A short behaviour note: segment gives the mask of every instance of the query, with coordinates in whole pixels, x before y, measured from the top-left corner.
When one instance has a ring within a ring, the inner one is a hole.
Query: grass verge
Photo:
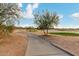
[[[79,36],[79,33],[71,32],[51,32],[48,34],[53,34],[66,36]]]

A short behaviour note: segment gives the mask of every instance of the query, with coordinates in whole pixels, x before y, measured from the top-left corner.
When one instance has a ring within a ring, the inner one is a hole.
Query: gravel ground
[[[21,56],[25,55],[25,51],[27,46],[27,39],[25,34],[20,35],[20,33],[12,33],[11,36],[10,36],[7,38],[4,37],[4,39],[0,41],[0,56]]]
[[[51,42],[57,44],[58,45],[69,52],[77,56],[79,56],[79,37],[77,36],[78,37],[72,36],[74,37],[70,36],[57,36],[53,35],[49,37],[48,37],[50,41],[51,39]]]

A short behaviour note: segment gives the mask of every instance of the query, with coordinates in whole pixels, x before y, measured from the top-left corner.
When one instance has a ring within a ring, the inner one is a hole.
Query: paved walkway
[[[24,55],[29,56],[68,56],[70,55],[65,52],[53,46],[45,40],[44,40],[36,35],[35,35],[31,33],[27,33],[28,35],[28,42],[29,40],[28,45],[26,52],[26,54]],[[39,34],[40,34],[40,33],[39,32]]]

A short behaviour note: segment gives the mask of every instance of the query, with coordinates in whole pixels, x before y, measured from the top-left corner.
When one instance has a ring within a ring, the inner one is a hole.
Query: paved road
[[[70,55],[65,52],[53,46],[48,42],[45,40],[44,40],[38,36],[31,33],[27,33],[28,35],[28,46],[26,52],[26,54],[24,55],[29,56],[68,56]],[[39,32],[39,34],[40,34],[40,33]]]

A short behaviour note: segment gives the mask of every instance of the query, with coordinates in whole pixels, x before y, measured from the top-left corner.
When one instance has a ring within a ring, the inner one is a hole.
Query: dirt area
[[[21,56],[25,55],[25,52],[27,45],[26,35],[24,34],[20,35],[20,33],[13,33],[8,37],[4,37],[4,38],[0,40],[0,56]]]
[[[52,35],[48,36],[48,39],[53,43],[54,43],[60,47],[73,54],[77,56],[79,56],[79,36],[65,36],[55,35]],[[40,35],[44,33],[41,32],[36,32],[33,34]]]
[[[74,37],[76,36],[72,37],[73,36],[61,36],[53,35],[49,37],[48,37],[52,42],[53,43],[54,43],[61,47],[67,51],[77,56],[79,56],[79,37],[78,36]]]

